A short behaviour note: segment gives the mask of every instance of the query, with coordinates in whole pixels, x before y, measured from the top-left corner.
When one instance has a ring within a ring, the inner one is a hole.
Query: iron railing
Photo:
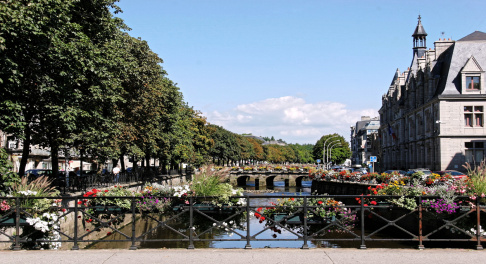
[[[162,213],[139,212],[138,207],[143,197],[7,197],[0,197],[0,202],[4,200],[11,204],[10,210],[0,212],[0,233],[4,238],[0,243],[12,244],[12,250],[20,250],[27,243],[71,243],[71,249],[76,250],[89,244],[100,242],[128,242],[131,250],[139,248],[141,243],[161,243],[159,248],[168,242],[184,242],[190,250],[203,243],[234,241],[242,241],[247,249],[252,248],[252,243],[259,241],[300,241],[302,249],[309,248],[309,241],[318,244],[324,242],[351,242],[361,249],[366,249],[371,242],[384,242],[397,241],[414,244],[418,249],[424,249],[424,243],[441,242],[466,242],[478,249],[483,249],[482,245],[486,240],[482,226],[486,228],[486,206],[478,199],[472,200],[468,197],[457,197],[457,211],[450,214],[446,212],[439,213],[423,201],[440,198],[427,196],[421,197],[410,197],[418,206],[413,209],[404,209],[389,202],[400,197],[388,196],[337,195],[329,196],[280,196],[246,195],[239,197],[233,197],[234,201],[240,199],[244,205],[226,205],[214,206],[204,202],[208,197],[187,197],[183,200],[179,197],[169,197],[173,201],[179,201]],[[52,207],[50,211],[59,213],[59,219],[54,223],[60,226],[57,240],[41,238],[34,241],[29,241],[29,234],[25,234],[26,226],[22,219],[34,216],[35,209],[28,204],[35,199],[58,200],[60,206]],[[92,199],[124,202],[130,206],[103,205],[83,206],[85,202]],[[344,218],[339,214],[332,218],[318,216],[321,207],[330,212],[337,211],[356,216],[352,224],[349,217]],[[320,199],[332,199],[345,202],[343,204],[317,204]],[[152,235],[157,232],[164,232],[171,235],[163,238],[157,238]],[[139,221],[151,222],[142,228],[137,225]],[[292,236],[282,238],[278,236],[282,231]],[[292,201],[298,204],[291,206],[281,201]],[[286,213],[278,217],[272,210]],[[261,225],[250,225],[252,221],[260,221]],[[233,236],[220,236],[226,232],[232,232]],[[9,228],[15,231],[9,233]]]
[[[152,182],[165,183],[170,183],[171,180],[179,178],[186,180],[190,180],[192,173],[184,170],[180,171],[176,170],[171,170],[164,174],[140,169],[132,172],[121,172],[117,178],[113,173],[101,174],[90,174],[79,176],[72,176],[67,179],[63,177],[61,177],[53,181],[52,185],[63,193],[70,193],[82,191],[85,192],[90,189],[94,188],[107,187],[119,184],[154,183]]]

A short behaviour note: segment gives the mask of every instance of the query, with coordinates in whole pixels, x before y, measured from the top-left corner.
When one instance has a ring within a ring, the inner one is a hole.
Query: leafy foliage
[[[344,162],[344,161],[351,156],[351,151],[349,145],[343,137],[337,134],[330,134],[323,136],[318,140],[314,146],[313,151],[313,155],[314,159],[327,159],[327,158],[335,164],[340,164]],[[329,155],[323,151],[328,152],[330,149],[330,155]],[[327,146],[324,149],[324,144]]]
[[[8,159],[8,156],[5,150],[6,149],[0,148],[0,180],[1,178],[0,185],[0,194],[1,196],[5,196],[9,192],[12,185],[20,183],[20,178],[17,174],[12,171],[13,166],[12,165]]]

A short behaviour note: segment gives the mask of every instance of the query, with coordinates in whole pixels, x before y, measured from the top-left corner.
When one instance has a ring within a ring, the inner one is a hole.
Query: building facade
[[[486,141],[486,131],[484,125],[484,111],[486,107],[486,82],[483,67],[486,67],[486,33],[476,31],[463,38],[456,41],[449,39],[440,39],[434,43],[434,49],[427,49],[426,42],[427,34],[422,25],[420,15],[413,36],[413,54],[411,66],[402,73],[397,69],[387,93],[382,98],[382,106],[379,111],[381,124],[380,134],[382,151],[381,164],[381,169],[400,169],[427,168],[433,170],[440,170],[451,169],[465,171],[463,165],[467,162],[474,166],[484,160],[484,145]]]
[[[367,164],[370,160],[370,156],[379,156],[378,150],[379,148],[379,141],[376,141],[380,126],[380,121],[378,117],[372,118],[368,116],[362,116],[360,121],[357,121],[355,126],[351,126],[351,146],[352,156],[351,160],[353,165],[358,165]]]

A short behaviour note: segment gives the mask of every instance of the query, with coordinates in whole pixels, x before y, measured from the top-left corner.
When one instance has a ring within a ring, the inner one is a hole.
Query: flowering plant
[[[6,211],[10,210],[10,206],[6,200],[2,200],[2,202],[0,204],[0,211]]]
[[[277,227],[285,225],[288,228],[296,228],[300,230],[303,219],[300,217],[307,217],[308,222],[319,225],[325,225],[328,232],[334,231],[341,232],[352,228],[356,220],[356,214],[352,210],[345,207],[344,203],[327,197],[311,197],[307,199],[307,212],[304,212],[304,198],[298,197],[277,199],[277,202],[271,202],[269,207],[258,207],[253,215],[262,223],[272,226],[271,230],[275,233],[272,237],[277,237],[276,233],[280,233],[282,231]],[[295,227],[287,226],[289,224]]]
[[[57,213],[51,213],[47,212],[35,217],[27,217],[26,221],[31,227],[38,232],[31,232],[29,238],[34,241],[38,239],[47,241],[40,243],[40,247],[44,249],[56,249],[60,248],[61,244],[59,241],[61,238],[59,231],[60,228],[59,223],[59,217]],[[28,244],[33,242],[29,242],[23,247],[29,247]],[[27,227],[26,231],[24,227],[24,232],[29,231]]]

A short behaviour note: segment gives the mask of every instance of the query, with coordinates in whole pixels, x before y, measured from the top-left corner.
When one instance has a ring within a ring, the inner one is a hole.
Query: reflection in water
[[[182,215],[172,220],[166,219],[161,215],[146,216],[136,221],[136,225],[137,237],[142,237],[148,240],[159,240],[157,241],[146,241],[137,243],[138,248],[187,248],[190,242],[184,241],[169,241],[173,240],[187,239],[189,235],[189,220],[187,215]],[[212,214],[205,212],[215,220],[227,223],[232,228],[224,227],[214,227],[214,222],[206,217],[199,215],[194,215],[198,219],[193,222],[200,224],[195,231],[199,239],[224,240],[228,239],[241,241],[194,241],[194,248],[244,248],[247,242],[245,238],[247,225],[245,214],[243,214],[228,220],[228,214]],[[294,233],[285,229],[281,229],[278,234],[271,230],[262,231],[265,227],[265,223],[260,223],[258,219],[254,217],[250,217],[250,232],[251,236],[257,235],[257,239],[269,239],[273,241],[251,241],[252,248],[278,247],[285,248],[301,248],[303,241],[277,241],[284,239],[296,239],[299,237]],[[310,195],[311,181],[303,182],[303,187],[285,187],[285,183],[277,181],[274,186],[265,188],[272,191],[266,194],[270,198],[251,199],[251,205],[256,207],[265,206],[269,206],[271,201],[275,202],[278,196],[283,195]],[[119,248],[128,248],[132,245],[130,241],[122,242],[99,242],[91,244],[88,248],[98,249]],[[122,234],[115,232],[105,238],[111,240],[128,240]],[[320,243],[308,243],[309,247],[339,247],[331,243]],[[249,182],[243,188],[251,195],[253,190],[259,190],[255,186],[254,182]],[[129,225],[120,229],[121,233],[130,234],[133,226]],[[161,221],[168,221],[163,225],[157,226]]]
[[[231,214],[216,212],[204,211],[207,216],[195,213],[195,234],[200,241],[194,241],[194,248],[244,248],[247,242],[245,238],[247,225],[246,217],[243,213],[230,218]],[[156,241],[143,241],[136,244],[139,248],[188,248],[189,241],[170,241],[174,240],[189,239],[189,216],[187,211],[171,219],[156,214],[143,216],[136,221],[136,236],[149,240],[158,240]],[[254,217],[250,217],[250,235],[260,239],[267,239],[271,241],[251,241],[251,248],[277,248],[301,248],[304,241],[277,241],[285,239],[297,239],[299,234],[297,229],[287,230],[281,227],[278,233],[273,230],[262,231],[265,227],[265,222],[261,223]],[[272,191],[266,194],[267,198],[251,199],[251,206],[260,207],[270,206],[271,201],[275,202],[280,195],[310,195],[310,182],[303,182],[304,187],[285,187],[284,182],[276,182],[275,186],[267,188]],[[357,242],[348,242],[311,241],[307,243],[310,248],[321,247],[329,248],[344,247],[351,247],[355,248],[359,246]],[[88,248],[104,249],[113,248],[128,248],[132,245],[130,241],[123,242],[99,242],[92,244]],[[114,232],[105,239],[114,240],[128,240],[124,235]],[[131,235],[133,226],[129,225],[119,230],[125,234]],[[341,237],[352,238],[348,234],[323,234],[327,237]],[[255,186],[250,184],[244,188],[252,196],[252,190],[255,190]],[[205,240],[231,240],[233,241],[204,241]],[[216,226],[223,221],[226,225]],[[359,229],[352,232],[359,233]],[[159,224],[165,220],[165,224]]]

